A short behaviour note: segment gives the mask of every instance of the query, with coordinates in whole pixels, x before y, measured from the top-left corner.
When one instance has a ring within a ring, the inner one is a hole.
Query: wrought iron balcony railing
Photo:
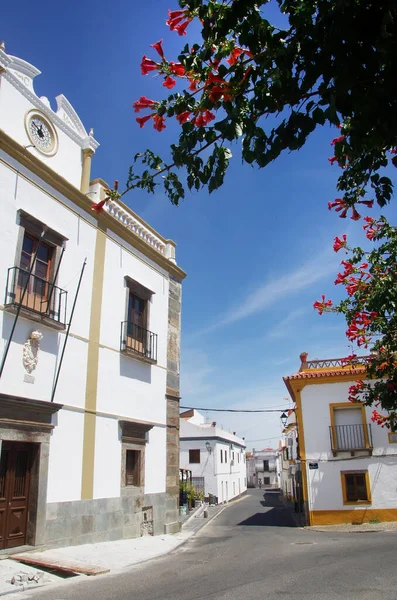
[[[65,328],[66,320],[67,298],[67,292],[54,284],[52,281],[48,281],[26,271],[18,267],[12,267],[8,269],[5,298],[5,306],[10,309],[16,309],[21,302],[21,309],[30,314],[32,318],[39,319],[48,320],[61,328]],[[27,284],[25,295],[24,290]]]
[[[355,451],[367,450],[371,452],[373,448],[371,425],[369,424],[353,424],[349,425],[329,426],[330,434],[331,448],[334,455],[338,452],[351,452],[353,455]]]
[[[131,322],[125,321],[121,323],[121,331],[120,348],[121,352],[130,353],[154,363],[157,362],[157,345],[158,335]]]

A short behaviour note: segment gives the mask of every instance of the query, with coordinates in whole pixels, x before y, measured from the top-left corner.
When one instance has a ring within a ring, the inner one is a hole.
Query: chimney
[[[308,353],[306,352],[302,352],[300,355],[301,364],[300,369],[301,372],[304,369],[308,368],[307,361]]]

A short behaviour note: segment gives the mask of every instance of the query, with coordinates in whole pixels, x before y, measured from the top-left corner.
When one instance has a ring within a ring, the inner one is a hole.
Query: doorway
[[[21,546],[26,544],[28,518],[29,498],[33,452],[33,445],[28,443],[2,441],[0,468],[0,549],[6,549]]]

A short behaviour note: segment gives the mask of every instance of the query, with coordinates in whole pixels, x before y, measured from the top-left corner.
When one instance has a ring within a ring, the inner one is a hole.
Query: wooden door
[[[31,468],[32,456],[31,445],[22,443],[4,442],[2,444],[0,466],[0,549],[9,548],[20,546],[26,544],[26,535]]]

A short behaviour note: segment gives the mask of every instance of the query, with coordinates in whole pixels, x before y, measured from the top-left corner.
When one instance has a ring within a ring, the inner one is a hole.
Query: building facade
[[[175,263],[175,244],[158,234],[123,203],[110,201],[99,215],[89,207],[106,197],[107,184],[101,180],[90,181],[91,159],[98,146],[91,130],[88,134],[74,109],[63,95],[57,97],[54,111],[47,98],[35,95],[34,79],[40,72],[26,61],[7,54],[3,46],[0,50],[0,198],[2,214],[0,244],[0,285],[5,298],[1,307],[0,428],[1,451],[0,472],[0,548],[7,548],[26,544],[60,546],[163,533],[178,530],[179,458],[179,378],[181,283],[186,274]]]
[[[191,470],[193,484],[197,487],[204,490],[205,497],[212,495],[217,498],[218,503],[228,502],[245,492],[247,488],[245,454],[246,447],[244,440],[235,434],[224,430],[215,423],[206,424],[204,416],[195,410],[189,410],[181,413],[180,426],[180,467]]]
[[[261,486],[262,487],[278,487],[279,483],[277,468],[277,450],[266,448],[265,449],[258,451],[254,449],[247,459],[247,477],[248,487],[253,488]]]
[[[303,500],[307,523],[311,525],[342,523],[359,523],[371,521],[397,521],[397,501],[395,493],[397,486],[397,435],[377,425],[371,424],[372,408],[348,401],[348,390],[355,380],[365,380],[365,359],[358,359],[354,366],[346,365],[342,359],[307,361],[307,353],[302,353],[299,373],[283,378],[295,405],[298,436],[298,455],[302,471]]]
[[[293,409],[287,411],[287,420],[286,425],[283,431],[278,454],[277,469],[279,473],[280,481],[280,489],[286,500],[294,503],[295,511],[299,512],[303,511],[303,499],[302,480],[301,463],[299,453],[299,448],[298,431],[296,419],[296,411]]]

